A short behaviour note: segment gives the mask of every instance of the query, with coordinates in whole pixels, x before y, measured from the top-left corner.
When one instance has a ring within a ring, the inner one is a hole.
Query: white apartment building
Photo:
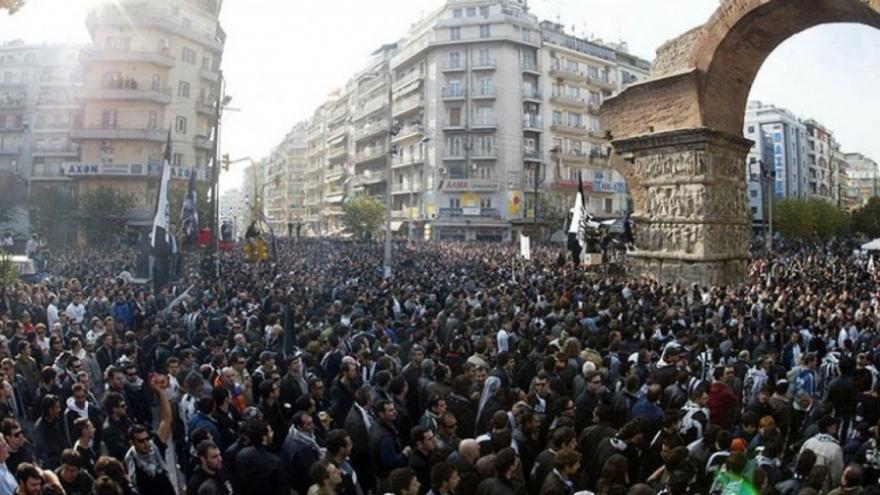
[[[265,206],[266,214],[277,235],[287,235],[293,232],[294,225],[304,221],[304,193],[305,175],[307,166],[306,153],[306,138],[308,130],[308,123],[300,122],[291,129],[279,145],[274,148],[266,161]]]
[[[744,137],[758,143],[764,143],[767,137],[772,145],[770,155],[763,151],[758,151],[753,147],[749,160],[760,156],[764,166],[776,174],[771,190],[776,197],[792,197],[805,199],[808,194],[806,176],[806,149],[806,128],[799,118],[788,110],[756,101],[748,102],[744,123]],[[746,170],[750,175],[756,172]]]
[[[847,169],[846,173],[848,180],[848,188],[847,195],[852,201],[851,208],[859,208],[865,205],[871,198],[880,196],[880,168],[877,163],[873,160],[860,153],[847,153],[844,155],[847,165]]]

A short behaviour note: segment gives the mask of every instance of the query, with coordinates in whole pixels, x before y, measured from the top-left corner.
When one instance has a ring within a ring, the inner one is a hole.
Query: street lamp
[[[388,99],[387,119],[388,123],[388,132],[386,141],[387,145],[387,154],[385,208],[386,218],[385,229],[383,272],[383,277],[389,280],[392,276],[391,263],[392,251],[391,234],[391,221],[392,195],[391,191],[392,185],[392,164],[394,153],[392,142],[393,137],[400,130],[395,128],[393,120],[393,76],[389,67],[383,72],[370,71],[364,74],[365,75],[376,77],[381,76],[387,79],[388,89],[387,93]]]

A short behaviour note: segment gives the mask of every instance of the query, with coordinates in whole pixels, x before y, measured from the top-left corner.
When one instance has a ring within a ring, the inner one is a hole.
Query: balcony
[[[335,146],[327,150],[327,156],[328,160],[339,158],[347,155],[347,146]]]
[[[464,62],[460,60],[446,60],[442,65],[441,71],[445,73],[462,72],[466,70],[466,66]]]
[[[497,192],[500,188],[500,180],[492,178],[487,179],[477,178],[469,179],[447,179],[443,180],[440,189],[444,192]]]
[[[100,27],[118,26],[128,29],[135,27],[142,27],[151,28],[166,33],[186,38],[208,48],[216,53],[222,53],[225,38],[225,34],[218,24],[214,29],[198,30],[191,26],[183,24],[179,17],[173,17],[169,11],[159,8],[135,6],[120,9],[113,4],[102,8],[97,8],[89,12],[86,18],[86,27],[92,34]]]
[[[401,128],[397,135],[392,137],[392,143],[406,140],[411,138],[420,137],[423,135],[423,128],[418,125],[408,125]]]
[[[90,127],[88,128],[73,129],[71,132],[71,137],[78,139],[124,140],[149,141],[164,143],[166,142],[168,129],[126,129],[114,128]]]
[[[521,60],[521,71],[524,73],[536,75],[541,76],[540,70],[536,61],[532,60]]]
[[[550,102],[554,104],[576,109],[579,110],[583,110],[587,102],[584,99],[563,94],[555,95],[550,97]]]
[[[471,125],[471,129],[476,130],[492,130],[497,129],[497,121],[493,118],[484,118],[482,119],[475,119]]]
[[[212,83],[216,84],[220,82],[220,75],[218,71],[207,69],[200,69],[199,73],[200,79]]]
[[[78,156],[80,150],[78,142],[53,146],[49,145],[45,146],[37,146],[32,151],[32,156],[37,157],[64,156],[73,157]]]
[[[497,65],[495,59],[482,59],[478,58],[472,62],[471,70],[475,72],[480,71],[492,71],[496,70]]]
[[[139,51],[126,51],[106,50],[93,48],[83,49],[80,55],[80,61],[85,64],[93,62],[112,62],[135,63],[149,63],[168,68],[174,67],[176,63],[174,57],[159,52]]]
[[[523,150],[523,158],[525,161],[536,162],[543,162],[543,153],[538,150]]]
[[[375,98],[367,102],[353,113],[353,120],[360,120],[374,113],[383,109],[387,106],[388,102],[387,96],[381,96],[383,97]]]
[[[527,88],[523,90],[523,100],[527,102],[542,103],[542,97],[541,93],[536,90]]]
[[[357,142],[382,134],[386,133],[388,129],[387,122],[383,121],[376,121],[357,129],[355,133],[355,140]]]
[[[417,81],[421,81],[424,77],[424,74],[417,70],[415,70],[401,78],[395,81],[392,86],[392,91],[397,92],[409,85],[409,84]]]
[[[543,128],[542,122],[542,118],[540,115],[530,114],[524,114],[522,119],[523,127],[523,131],[538,132],[542,132]]]
[[[386,179],[385,172],[378,170],[368,170],[361,174],[357,175],[353,177],[350,183],[352,187],[361,187],[383,183]]]
[[[578,149],[567,149],[554,154],[561,160],[567,163],[575,163],[584,164],[588,163],[589,159],[589,154],[585,151]]]
[[[466,160],[466,156],[464,148],[457,148],[455,149],[445,149],[442,156],[442,161],[462,161]]]
[[[212,140],[208,136],[202,135],[195,135],[193,145],[197,148],[208,150],[214,150],[214,144]]]
[[[204,115],[211,116],[211,117],[215,116],[215,107],[213,103],[201,101],[196,102],[196,109],[197,113]]]
[[[587,136],[589,133],[588,129],[582,125],[575,125],[563,123],[555,123],[551,125],[551,131],[555,133],[560,133],[571,134],[581,136]]]
[[[412,157],[406,158],[401,158],[395,157],[392,161],[392,169],[406,168],[412,166],[418,166],[424,164],[424,158],[419,156]]]
[[[113,88],[107,87],[100,88],[91,88],[86,91],[86,97],[92,99],[121,100],[147,101],[166,105],[171,103],[172,97],[171,88],[151,89]]]
[[[393,102],[393,117],[403,117],[416,112],[424,106],[424,101],[421,95],[419,94]]]
[[[383,158],[386,156],[386,150],[383,148],[376,148],[365,150],[360,152],[355,155],[355,163],[364,163]]]
[[[613,91],[617,89],[617,85],[613,79],[587,77],[586,81],[588,85],[592,85],[600,88]]]
[[[475,88],[472,92],[471,99],[476,100],[495,99],[498,95],[494,86],[487,87]]]
[[[402,183],[394,183],[392,186],[392,194],[401,194],[420,193],[424,191],[424,189],[421,185],[408,182]]]
[[[16,155],[20,154],[21,150],[21,146],[15,146],[9,145],[11,146],[3,146],[0,150],[0,155]]]
[[[330,168],[325,170],[324,177],[324,182],[334,181],[342,178],[345,173],[344,167],[336,167],[334,168]]]
[[[444,101],[458,101],[466,99],[467,92],[465,89],[458,87],[446,87],[442,89],[441,96]]]
[[[594,166],[599,167],[607,167],[608,165],[609,155],[604,153],[599,153],[591,152],[589,155],[589,163]]]
[[[577,69],[573,67],[568,67],[556,61],[551,61],[551,65],[549,73],[551,77],[561,78],[567,80],[581,83],[586,81],[587,77]]]
[[[13,97],[7,96],[4,98],[0,98],[0,108],[7,109],[14,109],[23,108],[27,105],[24,97]]]
[[[476,146],[471,153],[471,159],[475,161],[492,161],[498,158],[497,148],[485,149],[480,149]]]
[[[450,132],[462,131],[466,130],[466,121],[463,119],[452,120],[446,119],[443,123],[442,127],[443,131]]]

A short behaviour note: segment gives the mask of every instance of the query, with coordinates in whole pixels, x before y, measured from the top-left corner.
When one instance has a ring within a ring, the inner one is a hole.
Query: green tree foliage
[[[862,233],[871,238],[875,238],[880,237],[880,197],[872,197],[867,204],[852,214],[852,218],[853,230],[857,232]]]
[[[826,201],[818,199],[803,200],[791,198],[787,198],[774,201],[773,206],[773,228],[786,238],[799,240],[820,239],[826,241],[848,232],[850,228],[850,218],[847,212]]]
[[[8,171],[2,171],[0,174],[0,226],[12,222],[17,214],[17,209],[21,206],[25,198],[27,187],[20,177]]]
[[[105,186],[96,188],[80,194],[80,220],[89,243],[95,244],[107,241],[113,233],[121,232],[125,224],[125,214],[134,205],[134,198],[130,195]]]
[[[75,199],[70,191],[57,188],[37,187],[32,191],[28,206],[31,231],[40,232],[51,245],[67,244],[75,241],[75,228],[78,221],[77,205]]]
[[[16,281],[19,275],[17,270],[7,253],[2,249],[0,249],[0,286],[6,285],[10,285]]]
[[[343,205],[343,215],[341,221],[347,231],[357,238],[369,238],[379,230],[383,223],[385,215],[385,208],[383,204],[375,198],[366,195],[353,197]]]

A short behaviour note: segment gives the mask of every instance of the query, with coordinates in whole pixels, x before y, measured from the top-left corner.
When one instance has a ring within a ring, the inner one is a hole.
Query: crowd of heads
[[[846,244],[782,246],[775,256],[750,259],[748,279],[738,285],[711,287],[688,283],[664,284],[573,266],[560,246],[535,246],[530,260],[519,259],[514,246],[488,243],[400,243],[395,246],[393,279],[383,279],[380,244],[329,240],[280,240],[272,263],[247,263],[238,251],[222,255],[219,280],[198,274],[199,260],[179,283],[155,289],[132,279],[133,252],[92,248],[55,249],[46,257],[51,277],[40,283],[18,282],[0,287],[0,444],[0,488],[12,487],[21,493],[114,494],[214,493],[345,494],[563,494],[586,490],[601,494],[654,493],[812,493],[877,491],[880,474],[880,285],[880,276]]]

